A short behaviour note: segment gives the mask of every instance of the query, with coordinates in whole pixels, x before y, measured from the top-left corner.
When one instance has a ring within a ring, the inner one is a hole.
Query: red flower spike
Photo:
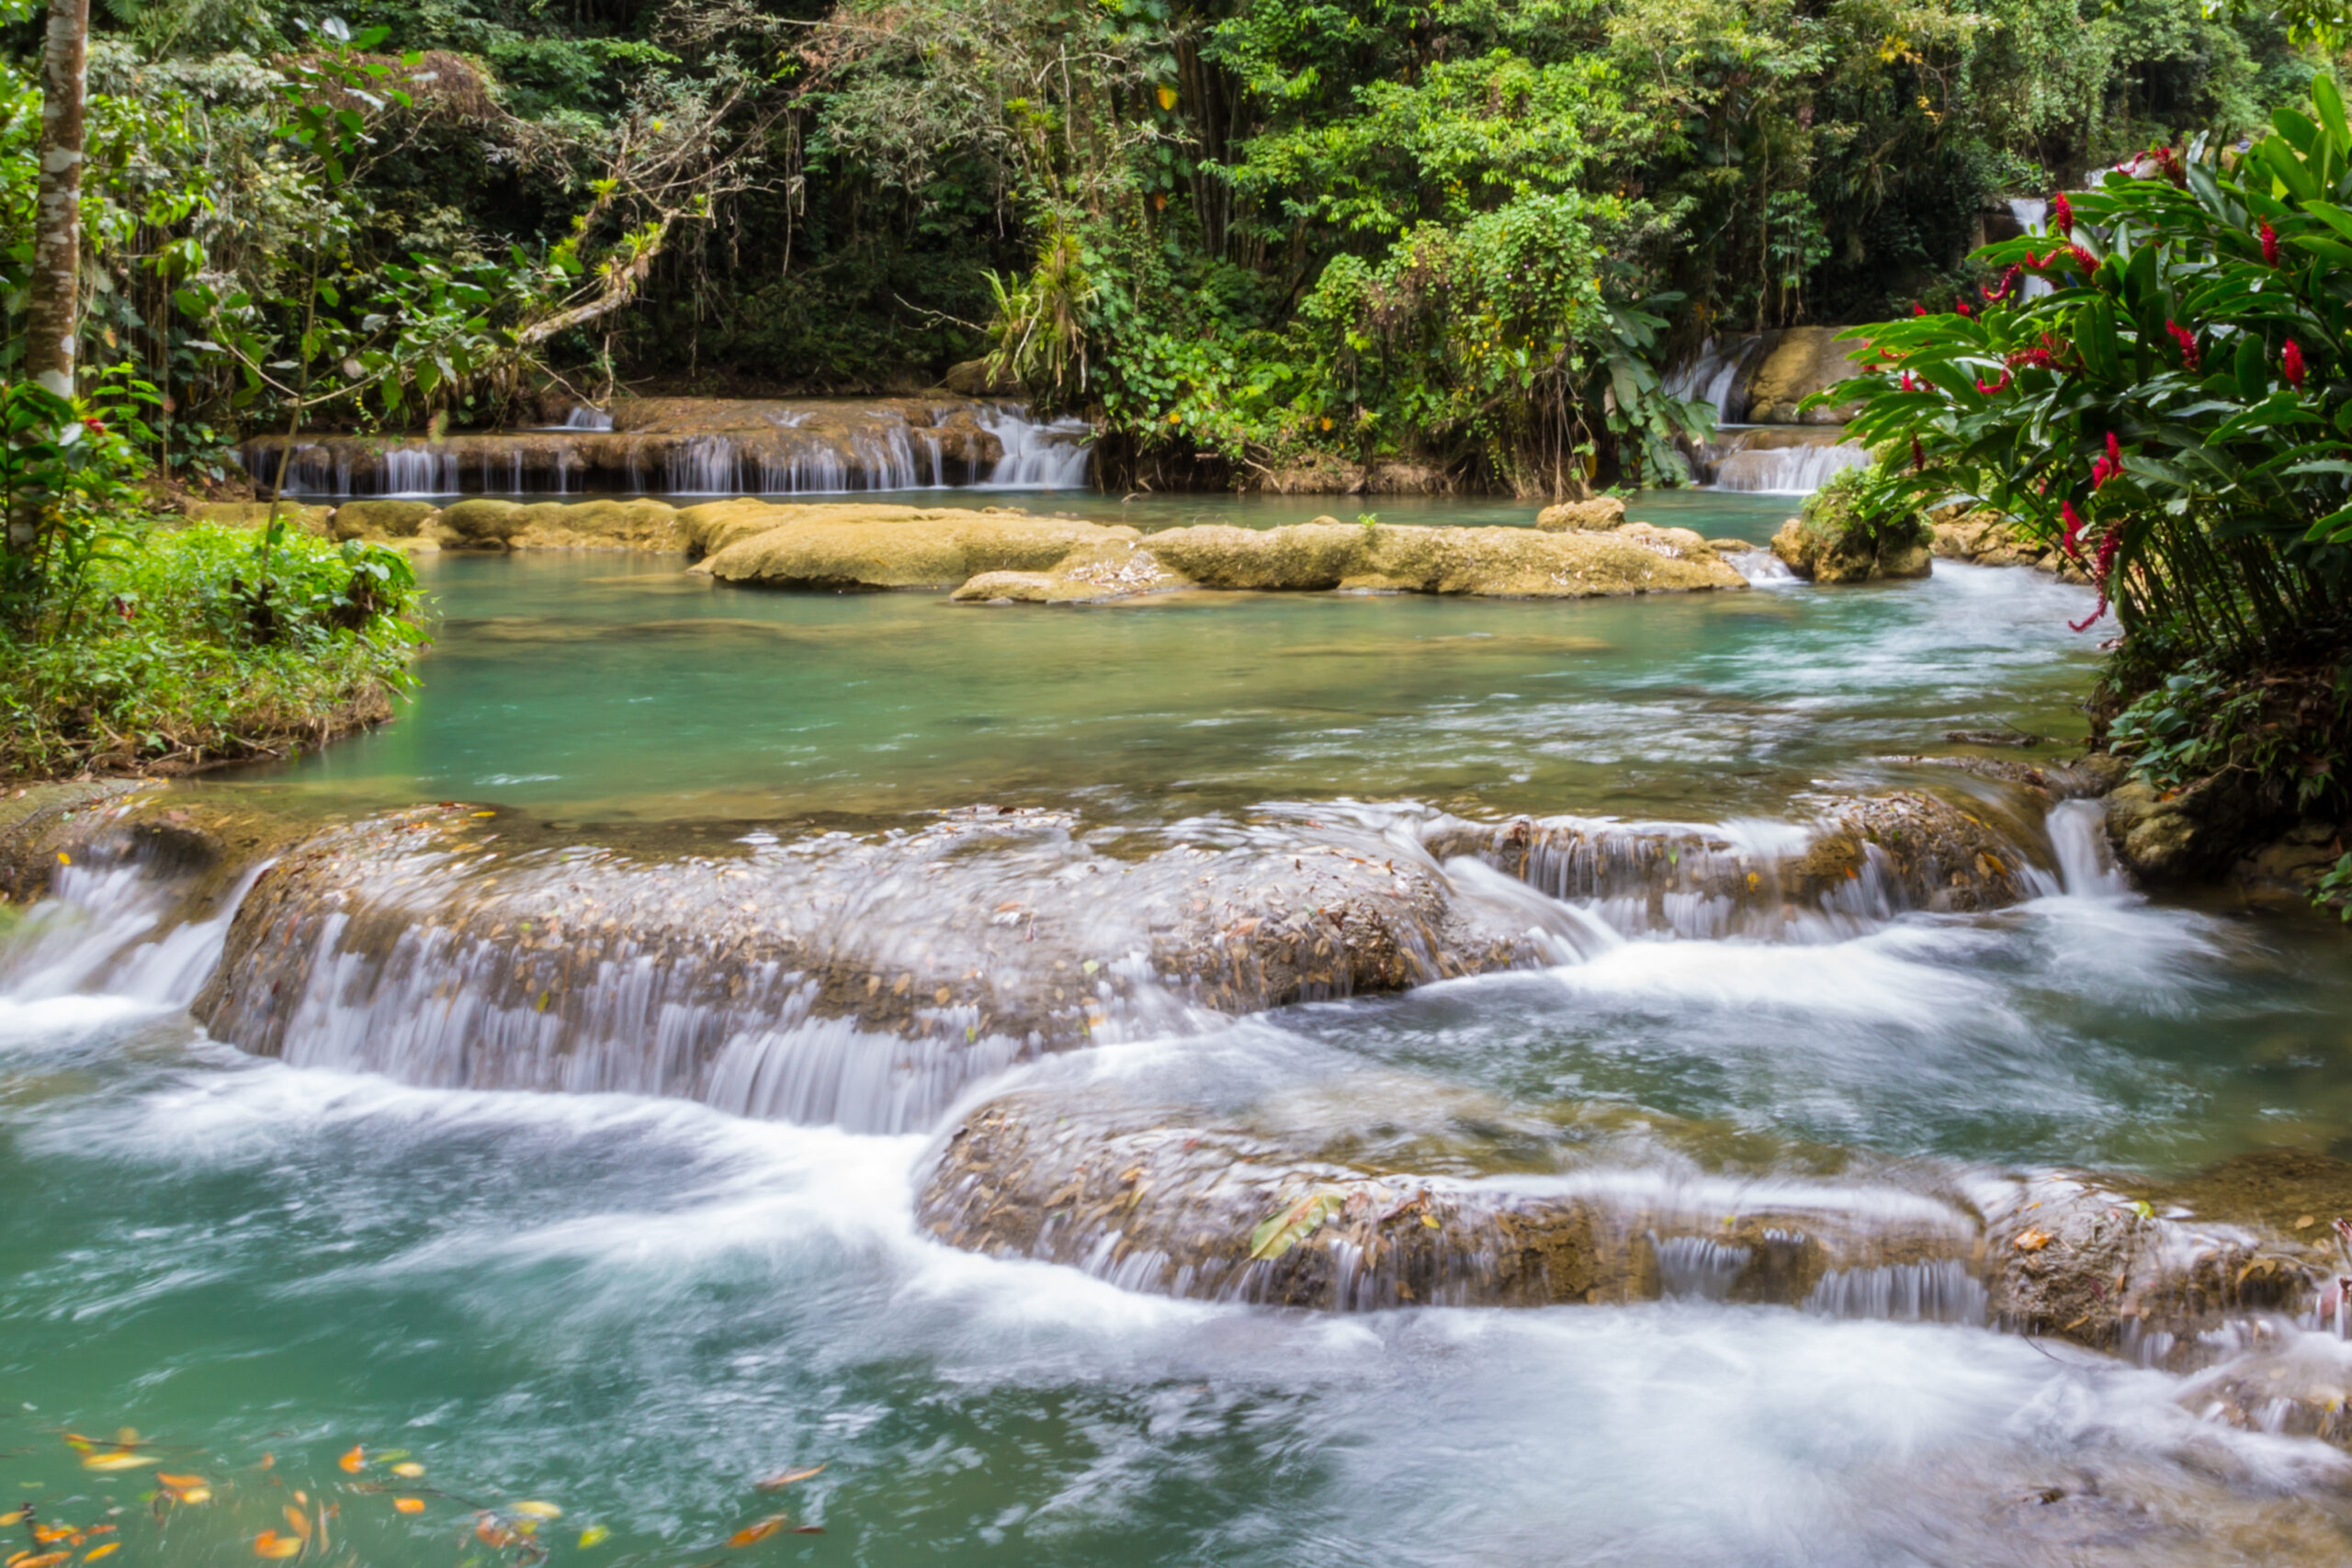
[[[2259,235],[2261,252],[2265,264],[2274,268],[2279,266],[2279,246],[2275,230],[2267,219],[2260,223]]]
[[[2112,466],[2120,471],[2121,464],[2121,457],[2118,436],[2111,431],[2106,434],[2106,450],[2108,458]]]
[[[1929,313],[1922,303],[1915,301],[1913,312],[1915,317],[1925,317]]]
[[[1924,469],[1925,462],[1924,451],[1919,436],[1914,435],[1911,441],[1912,454],[1915,471]]]
[[[1954,307],[1958,314],[1966,317],[1972,314],[1971,309],[1964,298],[1956,299]]]
[[[2053,195],[2049,206],[2049,216],[2047,227],[2049,231],[2063,235],[2070,234],[2075,220],[2070,202],[2064,192]]]
[[[2073,244],[2066,248],[2074,265],[2087,278],[2096,274],[2099,262],[2079,244]]]
[[[2199,369],[2200,351],[2194,334],[2168,319],[2165,326],[2181,353],[2185,368],[2193,373]]]
[[[1918,389],[1915,382],[1913,374],[1906,369],[1902,374],[1899,384],[1899,389],[1905,392],[1910,392]]]
[[[2061,547],[2069,558],[2080,560],[2079,539],[2085,524],[2069,500],[2062,503],[2061,514],[2063,526]]]
[[[2307,373],[2305,359],[2299,344],[2291,339],[2285,344],[2282,355],[2282,376],[2290,386],[2298,390],[2303,387]]]
[[[2109,601],[2109,589],[2114,559],[2121,542],[2121,535],[2118,528],[2110,526],[2100,540],[2094,577],[2098,589],[2098,603],[2090,615],[2079,623],[2069,623],[2070,629],[2078,633],[2086,630],[2104,615]]]
[[[1980,393],[1988,396],[1996,395],[2007,389],[2010,379],[2009,372],[2004,368],[1996,381],[1989,383],[1980,378],[1975,383],[1976,389]]]

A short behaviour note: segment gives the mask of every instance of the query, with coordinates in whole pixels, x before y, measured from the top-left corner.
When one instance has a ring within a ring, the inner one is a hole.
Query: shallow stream
[[[2148,901],[2107,866],[2088,805],[2020,815],[2013,795],[1918,754],[2047,760],[2079,737],[2095,640],[2066,630],[2089,596],[2031,573],[1948,566],[1922,583],[1555,604],[1265,595],[1065,610],[954,607],[936,595],[793,596],[720,589],[639,558],[442,558],[426,570],[443,618],[419,696],[394,726],[292,766],[215,779],[189,791],[324,819],[453,799],[576,843],[734,845],[751,876],[812,834],[898,835],[973,805],[1058,813],[1046,847],[964,849],[1008,881],[1053,863],[1335,832],[1406,846],[1453,819],[1696,824],[1743,846],[1798,841],[1832,797],[1926,787],[2009,824],[2038,896],[1991,913],[1863,913],[1721,936],[1519,887],[1518,919],[1570,936],[1544,965],[1226,1019],[1186,1009],[1068,1053],[1018,1054],[901,1132],[748,1117],[695,1100],[447,1087],[401,1056],[357,1072],[288,1041],[288,1064],[209,1039],[186,1012],[218,953],[226,914],[177,919],[143,872],[73,867],[0,955],[0,1487],[132,1563],[251,1563],[265,1529],[314,1561],[482,1568],[551,1554],[580,1562],[2101,1564],[2352,1562],[2352,1463],[2332,1447],[2199,1420],[2173,1374],[1966,1322],[1881,1321],[1679,1292],[1634,1306],[1306,1312],[1139,1293],[1082,1270],[953,1250],[915,1223],[921,1172],[963,1110],[1007,1088],[1111,1087],[1467,1180],[1539,1182],[1598,1169],[1727,1184],[1838,1180],[1848,1156],[1983,1174],[2076,1165],[2163,1180],[2257,1148],[2352,1154],[2352,947],[2322,925]],[[1638,515],[1760,540],[1786,502],[1680,496]],[[871,915],[922,929],[921,881]],[[178,1503],[157,1474],[203,1478],[209,1501]],[[1505,898],[1472,868],[1448,863],[1466,897]],[[2029,750],[1979,743],[2000,731],[2055,738]]]

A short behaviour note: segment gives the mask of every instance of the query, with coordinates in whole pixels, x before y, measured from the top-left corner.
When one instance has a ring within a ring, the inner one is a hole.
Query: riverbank
[[[79,587],[79,602],[31,629],[0,635],[0,780],[114,774],[178,775],[243,760],[289,757],[388,720],[416,649],[411,569],[396,553],[292,535],[265,562],[257,532],[203,525],[136,529],[107,546]]]

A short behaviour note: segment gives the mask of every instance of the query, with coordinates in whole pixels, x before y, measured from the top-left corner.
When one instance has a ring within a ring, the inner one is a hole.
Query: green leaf
[[[1281,1257],[1311,1235],[1345,1206],[1346,1192],[1333,1188],[1317,1188],[1286,1204],[1264,1220],[1251,1234],[1250,1258],[1262,1261]]]

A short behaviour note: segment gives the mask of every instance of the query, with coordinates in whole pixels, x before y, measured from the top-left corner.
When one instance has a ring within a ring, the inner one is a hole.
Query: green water
[[[523,806],[575,819],[879,814],[988,802],[1079,806],[1099,820],[1160,820],[1284,798],[1410,799],[1476,816],[1568,810],[1706,818],[1780,811],[1789,797],[1892,755],[1943,748],[1946,730],[2016,728],[2076,738],[2094,640],[2066,629],[2087,596],[2041,578],[1952,568],[1928,581],[1824,594],[1801,587],[1560,604],[1325,595],[1188,595],[1096,607],[956,606],[936,593],[809,595],[716,586],[662,558],[528,552],[513,558],[442,557],[423,570],[441,617],[419,695],[393,726],[269,776],[289,792],[341,806],[458,796]],[[1753,497],[1702,497],[1710,526],[1767,531],[1779,508]]]
[[[254,1058],[201,1036],[169,986],[132,964],[80,981],[52,933],[0,988],[0,1505],[90,1527],[71,1562],[252,1565],[257,1534],[335,1508],[304,1563],[521,1568],[520,1503],[560,1506],[536,1537],[556,1562],[628,1568],[800,1562],[1001,1564],[2309,1564],[2352,1562],[2352,1466],[2332,1449],[2201,1424],[2166,1375],[1974,1327],[1848,1321],[1689,1300],[1624,1309],[1422,1310],[1348,1318],[1148,1298],[1066,1269],[955,1253],[916,1232],[912,1192],[932,1139],[749,1121],[684,1101],[440,1089]],[[420,694],[392,728],[297,764],[205,784],[336,813],[446,797],[526,805],[562,823],[890,816],[985,800],[1076,806],[1087,829],[1250,812],[1279,818],[1357,802],[1722,820],[1798,816],[1809,792],[1923,776],[1887,758],[1944,745],[1946,728],[2080,733],[2086,595],[2030,574],[1941,567],[1928,582],[1554,605],[1271,595],[1073,610],[955,608],[936,595],[792,596],[717,589],[650,560],[529,555],[430,564],[443,622]],[[1015,1069],[1032,1086],[1101,1076],[1212,1113],[1273,1103],[1374,1138],[1428,1125],[1543,1169],[1566,1114],[1597,1104],[1977,1172],[2078,1162],[2170,1174],[2256,1146],[2339,1151],[2352,1102],[2352,944],[2335,928],[2152,904],[2086,873],[2064,892],[1994,916],[1906,917],[1799,943],[1630,940],[1559,968],[1293,1010]],[[136,886],[77,869],[62,923],[136,933]],[[129,1429],[153,1468],[94,1471],[65,1438]],[[159,1498],[155,1472],[202,1478],[209,1502]],[[781,1511],[790,1523],[739,1548],[729,1538]],[[821,1475],[763,1493],[762,1478],[821,1463]],[[1758,534],[1785,503],[1742,501]]]

